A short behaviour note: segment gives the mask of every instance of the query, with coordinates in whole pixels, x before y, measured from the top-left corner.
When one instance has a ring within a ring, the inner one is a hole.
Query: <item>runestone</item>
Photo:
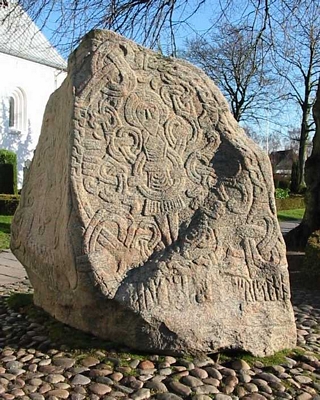
[[[91,31],[69,59],[68,76],[62,85],[50,98],[45,111],[41,135],[23,190],[20,204],[12,225],[12,250],[25,267],[34,288],[34,302],[63,322],[106,339],[127,345],[138,350],[169,354],[210,353],[224,349],[241,349],[262,357],[296,344],[296,332],[291,302],[285,247],[277,220],[271,169],[268,157],[244,133],[232,116],[225,100],[213,82],[200,70],[185,61],[169,58],[140,46],[110,31]]]

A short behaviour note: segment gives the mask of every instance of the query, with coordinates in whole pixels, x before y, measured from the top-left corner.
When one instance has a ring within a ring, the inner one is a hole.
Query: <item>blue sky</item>
[[[179,50],[184,48],[186,39],[194,37],[198,34],[203,35],[212,27],[212,22],[218,14],[214,9],[213,2],[208,1],[198,10],[196,14],[185,23],[180,26],[176,33],[176,39],[177,49]],[[281,121],[283,126],[282,131],[287,134],[287,126],[293,124],[299,127],[299,117],[297,112],[291,108],[287,110],[283,110]],[[253,127],[255,129],[264,132],[266,136],[274,131],[281,129],[278,124],[279,120],[273,122],[272,115],[272,111],[266,113],[265,112],[267,121],[261,122],[260,126]],[[52,32],[57,26],[55,20],[59,18],[59,14],[55,12],[51,14],[50,18],[48,22],[48,27],[43,29],[43,33],[50,39]],[[168,37],[164,35],[161,42],[162,50],[166,53],[170,53],[170,45]],[[190,10],[186,9],[176,11],[175,19],[179,21],[183,20],[184,16],[189,14]],[[67,58],[67,51],[63,55]],[[272,110],[272,104],[270,104],[270,109]]]

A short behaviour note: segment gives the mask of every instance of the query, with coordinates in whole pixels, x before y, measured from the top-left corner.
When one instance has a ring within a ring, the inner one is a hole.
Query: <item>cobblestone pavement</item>
[[[0,286],[0,398],[8,400],[18,399],[49,400],[63,399],[84,400],[144,399],[171,400],[187,399],[198,400],[209,400],[213,398],[218,400],[247,399],[257,400],[274,399],[320,400],[320,302],[320,293],[303,290],[293,290],[293,301],[298,331],[298,347],[289,355],[270,365],[270,360],[234,358],[217,360],[216,356],[199,358],[162,356],[154,355],[137,356],[130,353],[128,349],[109,350],[72,351],[65,345],[56,345],[49,336],[46,324],[29,315],[15,311],[8,306],[7,300],[10,293],[32,293],[32,288],[27,280]]]
[[[226,358],[217,356],[197,358],[152,355],[138,356],[130,353],[130,349],[96,349],[72,351],[64,344],[57,345],[49,333],[48,326],[32,315],[18,312],[9,307],[7,301],[11,293],[32,293],[32,289],[23,268],[9,251],[0,253],[0,399],[11,400],[15,399],[52,400],[61,399],[84,400],[145,399],[168,400],[208,400],[212,399],[223,400],[250,399],[254,400],[275,399],[320,400],[320,292],[293,287],[292,296],[297,325],[298,339],[297,348],[279,359],[259,359],[240,357]]]

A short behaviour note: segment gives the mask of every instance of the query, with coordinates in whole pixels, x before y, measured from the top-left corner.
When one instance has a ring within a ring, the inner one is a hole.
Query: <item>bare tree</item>
[[[311,133],[314,129],[314,123],[311,112],[315,99],[315,93],[320,70],[320,6],[318,1],[292,1],[282,3],[282,11],[286,18],[279,23],[275,28],[276,35],[274,35],[276,42],[273,48],[275,65],[278,73],[283,79],[288,88],[287,98],[294,101],[299,106],[301,114],[301,123],[299,135],[299,182],[298,187],[301,192],[305,190],[306,185],[305,180],[305,164],[307,156],[308,141]]]
[[[230,102],[231,110],[234,116],[237,121],[247,120],[266,117],[264,113],[261,114],[261,109],[266,110],[271,100],[271,87],[275,82],[272,76],[271,71],[268,67],[267,56],[269,45],[265,46],[261,38],[261,31],[254,33],[249,26],[236,26],[228,24],[224,24],[219,28],[217,32],[211,34],[208,39],[200,38],[196,38],[188,41],[185,57],[199,66],[212,78]]]
[[[288,131],[284,138],[284,144],[285,148],[289,150],[289,149],[293,150],[298,156],[300,144],[300,139],[301,127],[296,127],[294,128],[288,129]],[[306,150],[307,156],[308,158],[311,154],[312,146],[312,141],[310,137],[309,137],[307,142],[306,145]]]
[[[313,140],[313,146],[312,153],[306,164],[306,178],[307,190],[305,200],[306,198],[306,210],[302,221],[300,225],[286,235],[286,243],[290,249],[300,249],[305,247],[308,239],[313,232],[320,229],[320,205],[319,201],[320,187],[320,176],[319,172],[320,164],[319,159],[320,161],[320,80],[319,78],[316,100],[313,109],[313,114],[316,126],[315,133]]]
[[[274,2],[290,0],[217,0],[212,2],[208,0],[84,0],[6,0],[5,3],[14,3],[18,6],[21,6],[40,27],[52,32],[50,39],[52,43],[68,52],[78,44],[83,35],[92,29],[110,29],[126,36],[152,48],[156,48],[164,39],[170,42],[172,55],[176,55],[176,33],[183,27],[190,27],[192,23],[192,18],[200,14],[201,9],[208,5],[213,9],[211,17],[212,21],[211,29],[215,28],[216,22],[222,19],[227,22],[233,21],[249,27],[252,31],[256,31],[258,24],[264,26],[263,31],[270,23],[270,16],[272,12],[272,6]]]
[[[45,26],[47,30],[51,29],[52,35],[49,40],[67,55],[77,45],[84,34],[93,29],[111,29],[152,48],[157,47],[164,35],[169,39],[171,46],[171,51],[174,55],[176,51],[175,34],[179,27],[188,24],[190,20],[208,0],[90,0],[15,0],[16,4],[22,7],[42,30]]]

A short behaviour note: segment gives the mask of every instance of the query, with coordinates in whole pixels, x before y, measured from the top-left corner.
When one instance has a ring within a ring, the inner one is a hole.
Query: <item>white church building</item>
[[[66,62],[52,46],[25,12],[14,1],[0,0],[0,149],[6,149],[16,152],[18,159],[18,187],[22,187],[23,177],[23,168],[26,162],[31,160],[39,138],[44,110],[50,94],[59,87],[66,75]]]

